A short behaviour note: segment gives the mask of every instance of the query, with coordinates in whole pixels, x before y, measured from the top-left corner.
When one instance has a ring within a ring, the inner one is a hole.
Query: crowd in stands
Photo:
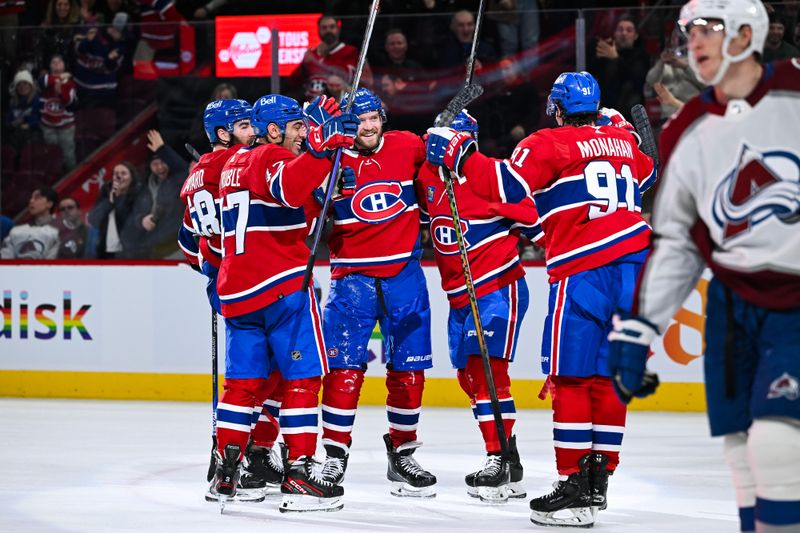
[[[0,0],[0,78],[10,97],[2,99],[2,181],[4,202],[0,226],[3,258],[142,258],[169,257],[176,251],[175,231],[182,215],[178,193],[189,164],[173,147],[188,142],[205,151],[201,111],[208,100],[194,102],[181,139],[152,130],[145,140],[152,156],[147,164],[117,163],[93,205],[80,206],[73,197],[58,198],[52,187],[58,179],[75,167],[141,109],[121,96],[141,90],[129,88],[145,64],[168,74],[180,60],[176,43],[178,26],[186,21],[203,23],[217,15],[292,12],[335,12],[318,20],[319,45],[308,50],[294,75],[283,80],[282,92],[303,101],[324,93],[340,97],[350,90],[370,0],[264,3],[243,0]],[[599,80],[604,106],[616,108],[626,115],[634,104],[646,104],[656,131],[686,101],[704,89],[688,66],[687,55],[674,24],[675,11],[660,19],[624,0],[613,3],[629,9],[602,10],[602,1],[490,0],[475,63],[475,74],[487,93],[469,110],[479,120],[481,151],[495,157],[506,157],[522,138],[541,127],[552,126],[543,112],[548,91],[556,73],[574,68],[574,14],[563,9],[596,8],[587,24],[587,69]],[[384,0],[361,82],[381,95],[389,117],[388,128],[422,132],[463,82],[465,61],[471,50],[477,0]],[[763,61],[797,56],[800,43],[799,1],[769,5],[770,23]],[[263,80],[242,79],[232,83],[219,83],[206,98],[251,98],[264,91]],[[13,230],[7,190],[15,190],[21,207],[29,196],[27,210]],[[150,91],[138,95],[140,103],[155,101],[154,80],[148,80]],[[44,236],[45,248],[28,244],[31,235]]]

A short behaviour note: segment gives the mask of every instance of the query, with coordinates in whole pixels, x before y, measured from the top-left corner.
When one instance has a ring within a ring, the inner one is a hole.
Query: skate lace
[[[321,475],[323,478],[330,479],[335,479],[344,473],[344,460],[337,458],[327,458],[323,467]]]
[[[494,476],[500,472],[502,465],[502,461],[500,456],[494,455],[488,455],[485,460],[480,473],[490,476]]]
[[[552,483],[553,490],[548,494],[541,498],[543,499],[547,499],[555,496],[560,494],[562,491],[562,482],[560,481],[556,481]]]
[[[309,479],[320,485],[327,486],[333,486],[333,483],[327,479],[315,468],[314,468],[312,463],[308,463],[307,468],[307,474]]]
[[[404,455],[399,458],[399,465],[404,472],[414,477],[419,477],[428,473],[416,462],[416,461],[412,456],[408,455]]]

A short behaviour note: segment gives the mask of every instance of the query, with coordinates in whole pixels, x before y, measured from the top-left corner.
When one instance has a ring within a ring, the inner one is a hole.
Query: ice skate
[[[343,481],[348,462],[349,456],[347,448],[343,445],[339,443],[332,443],[323,445],[326,451],[326,459],[322,471],[322,477],[326,480],[339,486]]]
[[[273,449],[250,446],[248,448],[237,488],[237,495],[242,494],[255,496],[259,494],[263,496],[279,494],[284,474],[283,461]]]
[[[324,479],[314,471],[314,465],[312,460],[302,456],[295,462],[285,466],[286,474],[281,487],[282,500],[279,509],[282,512],[335,511],[342,509],[343,488]]]
[[[391,494],[400,497],[420,497],[427,498],[436,496],[434,486],[437,480],[435,476],[421,467],[412,456],[414,452],[423,443],[416,441],[408,442],[401,445],[396,449],[394,448],[389,434],[385,434],[383,438],[387,449],[388,463],[387,477],[392,483]]]
[[[592,453],[590,463],[591,467],[590,474],[590,480],[592,491],[592,507],[595,514],[600,510],[605,510],[607,507],[607,493],[609,476],[613,473],[607,470],[608,458],[606,455],[599,453]]]
[[[474,490],[478,498],[485,503],[494,504],[501,504],[506,503],[509,497],[510,469],[510,465],[508,460],[497,454],[487,454],[481,469],[474,474],[472,479],[473,485],[472,489]]]
[[[593,527],[595,519],[592,510],[592,494],[590,484],[590,454],[580,460],[580,472],[572,474],[565,480],[560,480],[553,484],[554,489],[550,494],[530,500],[531,515],[530,520],[537,525],[586,528]]]
[[[522,483],[523,475],[524,471],[516,444],[516,435],[509,437],[508,443],[511,461],[509,466],[510,472],[510,481],[507,486],[508,490],[508,498],[525,498],[527,495],[525,488]],[[465,475],[465,481],[467,488],[467,492],[469,496],[479,498],[479,492],[475,487],[474,480],[481,470]]]
[[[206,501],[218,501],[220,508],[220,513],[224,512],[225,504],[236,496],[240,469],[240,449],[239,445],[229,444],[225,446],[224,457],[220,455],[218,451],[215,451],[216,465],[215,474],[206,496]],[[265,499],[262,494],[261,500]]]

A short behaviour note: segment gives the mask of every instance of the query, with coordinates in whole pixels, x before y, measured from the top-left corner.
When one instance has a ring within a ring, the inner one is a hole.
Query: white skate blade
[[[233,497],[227,496],[223,496],[207,491],[205,495],[205,500],[209,502],[220,502],[221,498],[225,499],[227,503],[258,503],[264,501],[265,497],[265,489],[237,489],[236,493]],[[278,492],[280,489],[278,485]]]
[[[507,503],[509,495],[508,485],[501,485],[497,487],[481,486],[476,487],[479,499],[484,503],[492,505],[501,505]]]
[[[391,486],[390,493],[395,496],[400,497],[431,498],[435,497],[436,495],[435,489],[431,486],[425,487],[414,487],[404,482],[396,481],[392,481]]]
[[[507,485],[508,489],[508,498],[525,498],[527,495],[526,489],[524,487],[521,482],[512,482]],[[467,494],[471,497],[475,498],[479,498],[479,494],[477,488],[473,486],[467,486]]]
[[[594,515],[590,507],[564,509],[548,513],[536,511],[532,511],[530,519],[534,524],[545,526],[568,527],[589,528],[594,526]]]
[[[331,512],[340,510],[344,507],[340,497],[322,498],[313,496],[297,494],[284,494],[279,507],[280,512],[307,512],[320,511]]]

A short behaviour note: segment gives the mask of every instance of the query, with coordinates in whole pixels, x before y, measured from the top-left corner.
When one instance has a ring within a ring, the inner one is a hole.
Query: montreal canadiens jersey
[[[223,317],[236,316],[264,308],[278,299],[300,290],[309,252],[304,240],[308,233],[306,217],[303,205],[331,170],[331,162],[326,158],[319,159],[307,153],[297,157],[289,150],[278,145],[266,144],[251,149],[243,148],[234,154],[224,166],[220,179],[220,190],[223,256],[217,284]]]
[[[650,227],[641,215],[641,193],[655,182],[656,172],[652,159],[640,152],[632,134],[624,129],[611,126],[564,127],[541,130],[523,139],[517,146],[508,160],[495,160],[477,152],[466,161],[462,172],[468,177],[467,183],[481,195],[505,203],[516,203],[531,195],[534,199],[544,237],[547,270],[551,283],[573,274],[607,264],[623,256],[646,249],[649,243]]]
[[[219,197],[219,179],[224,165],[230,157],[243,146],[237,145],[223,150],[218,150],[202,155],[182,187],[180,197],[186,207],[178,238],[179,246],[190,263],[199,267],[203,261],[207,261],[217,269],[220,267],[221,257]]]
[[[419,207],[415,191],[414,179],[425,158],[425,146],[418,136],[406,131],[391,131],[383,134],[379,146],[368,156],[353,150],[344,150],[341,164],[352,168],[356,174],[356,190],[352,196],[341,196],[333,202],[333,226],[329,239],[332,280],[355,272],[374,277],[391,277],[399,273],[408,262],[421,256]]]
[[[707,90],[688,102],[666,125],[661,138],[661,158],[665,165],[653,212],[653,222],[656,233],[653,250],[646,263],[640,282],[635,311],[663,329],[691,291],[706,264],[723,283],[748,302],[770,309],[787,309],[800,307],[800,134],[800,60],[796,59],[765,65],[762,78],[752,93],[744,100],[731,100],[725,105],[718,103],[712,90]]]
[[[519,222],[495,213],[503,210],[502,206],[497,206],[493,209],[486,200],[478,196],[469,187],[459,187],[456,196],[463,237],[478,298],[504,287],[524,276],[524,271],[520,263],[517,245],[519,241]],[[421,211],[430,219],[430,232],[436,260],[442,279],[442,286],[453,308],[461,308],[469,303],[462,264],[454,228],[449,201],[440,173],[443,169],[426,162],[418,173],[417,188]],[[518,206],[521,213],[516,216],[536,221],[536,211],[532,201],[528,197],[525,203]]]

